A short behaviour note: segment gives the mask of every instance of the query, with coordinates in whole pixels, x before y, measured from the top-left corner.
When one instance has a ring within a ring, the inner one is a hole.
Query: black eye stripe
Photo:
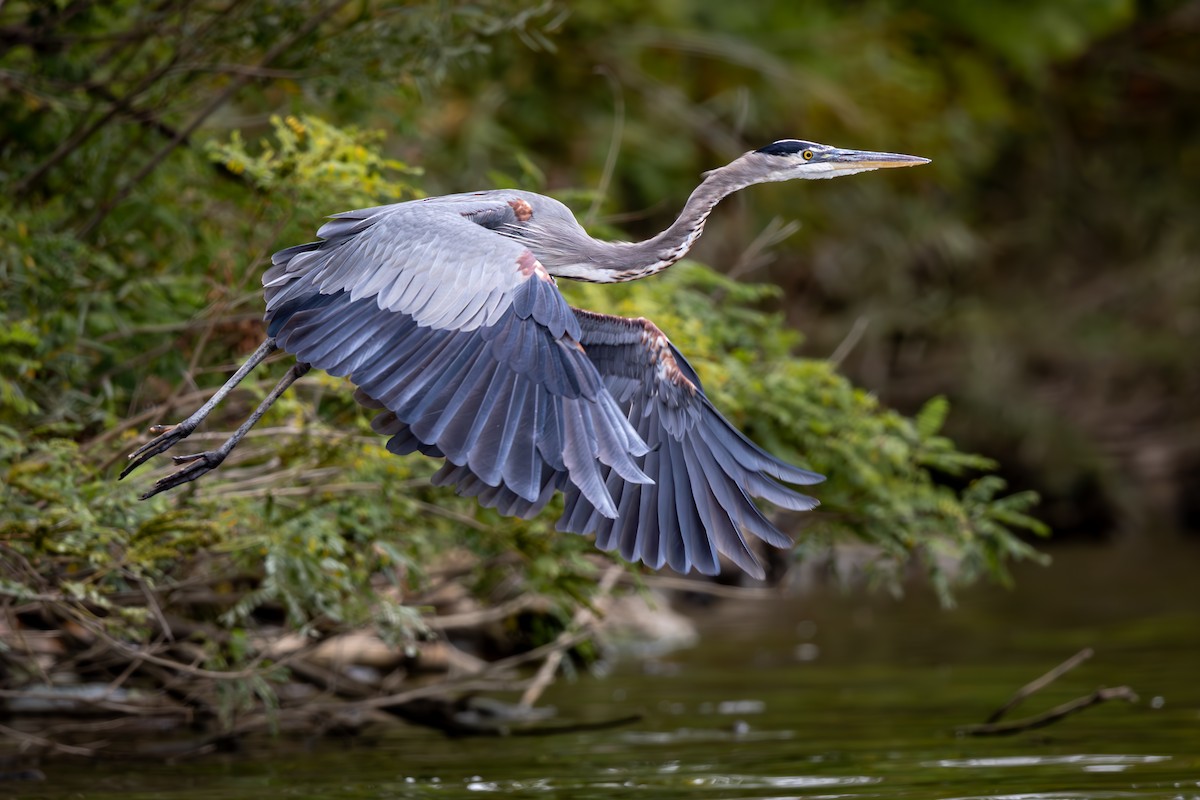
[[[757,152],[772,155],[789,155],[799,153],[812,147],[813,143],[800,140],[779,140],[756,151]]]

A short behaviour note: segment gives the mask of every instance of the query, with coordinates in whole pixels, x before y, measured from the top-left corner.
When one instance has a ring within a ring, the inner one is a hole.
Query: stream
[[[0,783],[0,795],[27,798],[452,798],[485,796],[599,798],[987,798],[1024,799],[1200,798],[1200,539],[1164,536],[1153,540],[1126,538],[1102,545],[1066,545],[1049,548],[1052,566],[1021,565],[1012,588],[984,585],[959,593],[957,608],[942,610],[925,586],[913,586],[904,598],[828,587],[771,600],[713,602],[693,609],[702,633],[696,646],[646,661],[624,660],[602,673],[558,681],[541,701],[558,709],[560,722],[598,721],[640,712],[640,722],[613,729],[545,736],[454,740],[424,729],[399,727],[350,740],[260,741],[240,752],[176,764],[49,762],[42,782]],[[955,726],[981,722],[1020,687],[1087,646],[1096,655],[1008,713],[1007,720],[1033,715],[1104,686],[1129,685],[1141,700],[1100,704],[1048,727],[1004,737],[956,736]]]

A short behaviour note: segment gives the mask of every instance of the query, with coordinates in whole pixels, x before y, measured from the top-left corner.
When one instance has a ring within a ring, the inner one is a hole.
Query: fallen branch
[[[1053,669],[1017,690],[1008,701],[989,716],[985,723],[990,724],[998,722],[1005,714],[1029,696],[1039,691],[1067,672],[1071,670],[1091,657],[1095,652],[1090,648],[1085,648]]]
[[[526,709],[531,709],[553,680],[565,654],[570,648],[564,644],[580,633],[588,636],[598,621],[596,615],[590,607],[584,606],[577,610],[569,627],[560,633],[553,644],[559,645],[549,653],[529,686],[523,694],[518,705]],[[623,570],[618,564],[609,567],[600,580],[598,592],[592,602],[598,602],[609,595]]]
[[[1005,723],[987,723],[976,725],[961,726],[955,730],[960,734],[976,736],[995,735],[1009,735],[1047,726],[1091,706],[1110,700],[1121,699],[1137,703],[1138,697],[1128,685],[1109,688],[1101,688],[1091,694],[1063,704],[1039,715]]]
[[[1101,688],[1090,694],[1065,703],[1038,715],[1004,723],[999,722],[1007,713],[1028,697],[1044,688],[1091,657],[1095,652],[1090,648],[1085,648],[1057,666],[1019,689],[982,724],[959,726],[955,731],[960,735],[982,736],[991,735],[1009,735],[1047,726],[1089,707],[1110,700],[1121,699],[1136,703],[1138,696],[1127,686]]]

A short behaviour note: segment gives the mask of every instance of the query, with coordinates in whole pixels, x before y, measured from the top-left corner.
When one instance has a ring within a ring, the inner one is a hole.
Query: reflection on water
[[[1022,568],[1014,591],[984,586],[962,595],[958,609],[943,611],[920,589],[903,601],[828,590],[780,600],[716,604],[701,610],[702,638],[695,647],[648,664],[621,663],[605,677],[558,683],[545,697],[567,720],[596,721],[641,711],[644,721],[628,728],[539,738],[448,740],[423,730],[403,729],[348,742],[265,744],[252,752],[179,765],[49,764],[45,783],[0,786],[18,797],[321,798],[452,798],[496,794],[517,797],[782,798],[1063,799],[1200,798],[1200,595],[1195,576],[1200,546],[1175,540],[1152,547],[1061,550],[1050,569]],[[955,726],[982,721],[1017,688],[1088,645],[1097,655],[1009,713],[1009,719],[1039,712],[1105,685],[1129,684],[1145,699],[1140,704],[1106,703],[1041,730],[1000,738],[955,737]]]

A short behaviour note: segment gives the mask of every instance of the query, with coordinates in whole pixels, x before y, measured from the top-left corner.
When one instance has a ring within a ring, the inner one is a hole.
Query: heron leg
[[[213,396],[184,421],[174,425],[157,425],[150,428],[151,433],[161,434],[140,447],[128,456],[130,462],[119,476],[121,480],[151,458],[169,449],[190,435],[211,412],[248,374],[271,354],[276,348],[274,336],[264,341]]]
[[[229,454],[266,412],[293,383],[311,369],[310,365],[303,363],[294,364],[244,423],[217,449],[193,454],[174,456],[173,461],[177,464],[188,464],[184,468],[161,479],[147,492],[141,496],[143,500],[187,482],[193,481],[219,466]]]

